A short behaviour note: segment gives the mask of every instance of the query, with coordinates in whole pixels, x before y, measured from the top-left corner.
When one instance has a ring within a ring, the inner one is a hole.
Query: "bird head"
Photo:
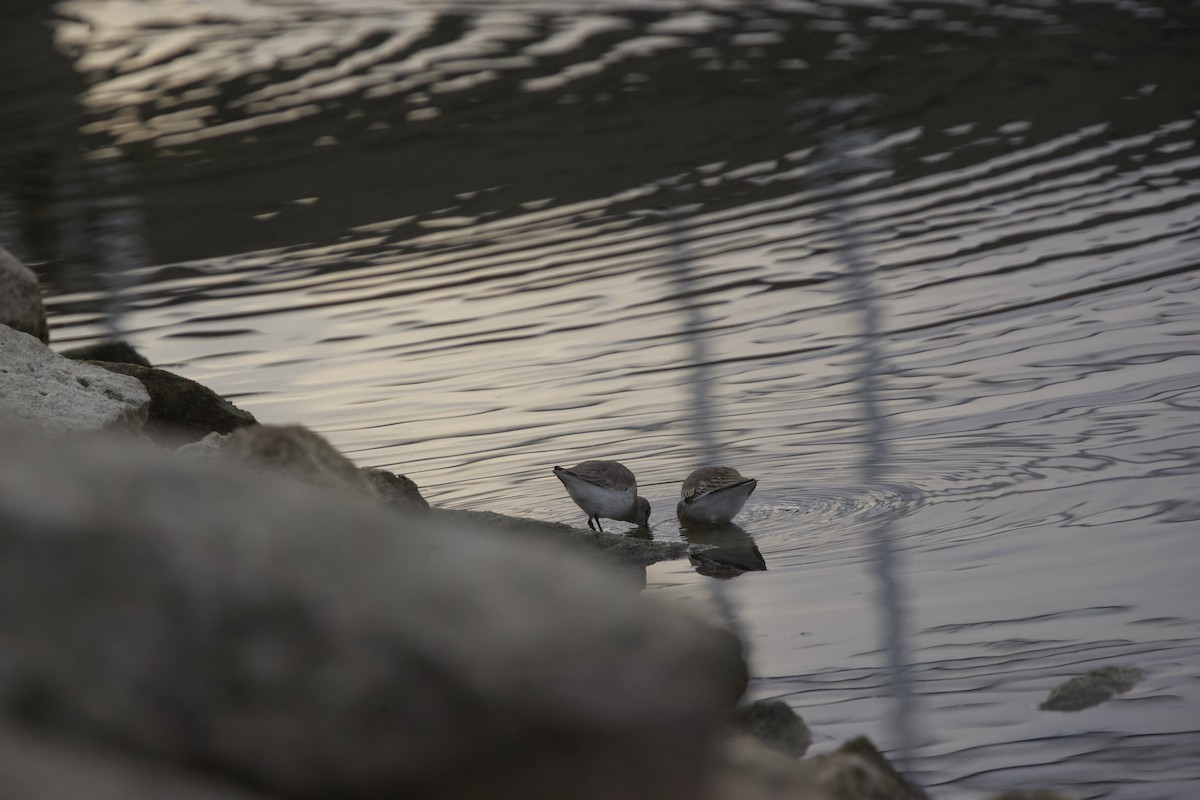
[[[648,527],[648,523],[651,511],[650,504],[644,497],[638,496],[636,499],[636,521],[639,526],[644,528]]]

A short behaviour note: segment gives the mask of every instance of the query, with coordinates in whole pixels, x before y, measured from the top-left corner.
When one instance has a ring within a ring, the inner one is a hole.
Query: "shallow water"
[[[750,639],[755,696],[784,698],[805,717],[822,749],[862,732],[893,748],[869,532],[890,523],[911,618],[907,638],[919,708],[915,777],[941,799],[1025,786],[1059,787],[1075,798],[1183,798],[1200,791],[1200,602],[1197,255],[1200,238],[1200,11],[1175,3],[1012,4],[610,3],[218,3],[83,1],[61,5],[58,40],[87,78],[79,119],[54,117],[65,144],[29,171],[29,158],[6,158],[7,185],[52,182],[51,200],[16,191],[3,197],[0,237],[41,267],[59,347],[105,335],[113,323],[153,361],[215,388],[264,421],[312,425],[360,463],[407,473],[434,504],[585,523],[549,469],[594,457],[617,458],[636,470],[657,538],[679,539],[673,509],[682,477],[708,459],[736,466],[760,483],[727,542],[723,584]],[[860,242],[881,324],[878,402],[889,455],[864,479],[863,292],[848,279],[849,233]],[[1036,709],[1060,680],[1114,662],[1146,669],[1146,680],[1120,699],[1074,715]],[[686,561],[652,567],[648,592],[706,604],[712,581]]]

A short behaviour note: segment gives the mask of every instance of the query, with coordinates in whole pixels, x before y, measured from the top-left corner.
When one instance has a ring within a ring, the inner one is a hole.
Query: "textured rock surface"
[[[116,363],[134,364],[150,368],[151,363],[128,343],[122,340],[104,340],[85,346],[61,350],[59,354],[74,360],[97,361]]]
[[[134,378],[115,374],[95,366],[62,357],[32,336],[0,324],[0,420],[19,422],[31,427],[47,431],[139,430],[147,418],[150,399],[142,384]]]
[[[176,456],[184,457],[195,460],[210,458],[219,456],[223,445],[230,435],[224,434],[211,433],[198,441],[183,445],[175,449]]]
[[[686,557],[693,550],[687,543],[645,539],[618,534],[586,530],[563,524],[521,517],[515,517],[489,512],[462,510],[434,510],[447,519],[458,520],[481,529],[517,534],[534,538],[575,543],[607,552],[622,562],[646,566],[662,561]]]
[[[727,738],[710,763],[711,777],[707,792],[701,796],[706,800],[834,800],[832,795],[810,781],[797,760],[768,747],[758,738],[745,734],[738,734]]]
[[[4,248],[0,246],[0,323],[38,338],[44,343],[49,343],[49,330],[37,276]]]
[[[429,504],[421,494],[415,482],[403,475],[395,474],[383,469],[370,468],[362,470],[377,492],[394,510],[404,513],[420,513],[430,510]]]
[[[235,458],[250,466],[267,469],[276,474],[304,482],[313,486],[351,492],[358,495],[379,499],[379,494],[362,470],[339,452],[320,435],[302,426],[259,425],[237,429],[221,445],[221,453]]]
[[[739,732],[728,738],[714,756],[711,782],[704,800],[929,800],[925,791],[901,776],[868,739],[861,737],[851,740],[833,752],[800,761],[768,746],[758,737]],[[1034,792],[1026,796],[1020,793],[1012,795],[1012,800],[1065,800],[1055,795]]]
[[[870,798],[886,798],[890,800],[928,800],[928,794],[899,774],[868,738],[858,737],[847,742],[834,752],[814,757],[801,763],[801,774],[805,784],[819,789],[823,796],[836,800],[864,800]]]
[[[79,745],[0,725],[0,797],[13,800],[184,800],[283,800],[249,791],[232,783],[184,769],[155,763],[103,749]]]
[[[685,557],[692,550],[686,543],[651,540],[606,532],[596,532],[563,524],[521,517],[515,517],[489,512],[437,509],[431,511],[435,518],[516,539],[520,547],[540,547],[545,545],[564,546],[587,553],[594,558],[597,554],[619,570],[635,585],[644,587],[646,583],[646,566],[662,561]]]
[[[764,700],[741,705],[733,711],[732,720],[735,729],[756,737],[769,747],[790,756],[797,758],[804,755],[812,741],[811,734],[806,724],[785,702],[777,700],[771,701]]]
[[[0,716],[81,742],[104,742],[146,759],[205,766],[211,773],[288,798],[691,798],[700,795],[710,743],[746,683],[740,646],[732,636],[646,598],[609,572],[555,548],[513,548],[512,541],[456,528],[434,530],[369,503],[255,473],[225,459],[183,461],[150,446],[100,440],[70,443],[0,429]]]
[[[174,447],[200,440],[211,433],[226,434],[243,427],[257,425],[257,421],[250,413],[238,408],[206,387],[196,382],[167,371],[136,364],[102,362],[91,362],[109,371],[135,378],[143,384],[150,397],[149,415],[143,431],[153,440],[166,447]]]

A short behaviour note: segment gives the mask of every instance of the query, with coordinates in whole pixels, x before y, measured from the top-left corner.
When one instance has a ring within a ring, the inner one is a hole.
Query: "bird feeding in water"
[[[715,525],[726,525],[740,512],[746,501],[757,485],[757,480],[743,477],[734,467],[710,466],[695,470],[684,481],[681,491],[681,498],[677,506],[677,516],[683,522],[697,522]]]
[[[588,527],[601,532],[600,519],[605,518],[636,523],[641,528],[647,528],[650,514],[650,505],[646,499],[637,495],[636,479],[631,470],[616,461],[588,460],[568,469],[555,466],[553,472],[562,482],[571,498],[588,516]]]

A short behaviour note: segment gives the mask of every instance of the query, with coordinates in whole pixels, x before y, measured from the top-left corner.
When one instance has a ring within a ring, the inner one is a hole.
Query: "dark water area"
[[[718,539],[708,558],[653,567],[647,592],[701,606],[717,577],[749,637],[755,696],[784,698],[807,719],[821,749],[863,732],[894,749],[869,533],[889,524],[909,609],[907,640],[918,710],[914,777],[939,798],[970,798],[1008,787],[1055,787],[1076,798],[1182,798],[1200,794],[1200,462],[1197,273],[1200,267],[1200,7],[1186,2],[816,4],[812,2],[469,3],[78,0],[21,10],[0,38],[23,66],[0,77],[0,243],[32,263],[46,282],[55,346],[83,343],[118,330],[153,361],[213,387],[266,422],[310,424],[359,463],[405,472],[435,504],[585,523],[549,470],[589,458],[618,458],[636,471],[656,539]],[[714,459],[760,481],[733,531],[680,531],[673,510],[683,476]],[[1036,708],[1058,682],[1106,664],[1140,666],[1147,678],[1105,706],[1069,715]],[[887,457],[869,471],[862,371],[865,310],[879,315],[877,405]],[[868,295],[850,279],[848,257],[865,259]]]

